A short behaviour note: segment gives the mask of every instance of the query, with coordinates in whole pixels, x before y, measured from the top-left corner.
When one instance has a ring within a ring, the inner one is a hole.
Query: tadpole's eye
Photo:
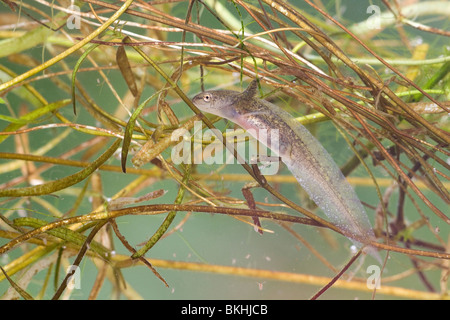
[[[213,97],[209,94],[205,94],[203,97],[203,100],[206,102],[210,102],[212,98]]]

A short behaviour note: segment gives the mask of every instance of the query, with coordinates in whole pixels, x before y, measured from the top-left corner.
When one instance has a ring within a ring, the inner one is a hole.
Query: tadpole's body
[[[325,213],[332,223],[339,227],[357,246],[361,248],[361,242],[367,244],[376,239],[367,215],[355,192],[329,154],[314,136],[290,114],[279,107],[269,102],[258,98],[257,82],[253,81],[243,93],[227,90],[206,91],[195,96],[192,101],[201,110],[227,119],[239,125],[271,149],[278,151],[280,157],[305,191],[321,210]],[[265,142],[260,140],[257,133],[261,129],[269,130],[278,129],[279,144],[275,146],[269,137]],[[379,259],[375,249],[369,248],[369,252]]]

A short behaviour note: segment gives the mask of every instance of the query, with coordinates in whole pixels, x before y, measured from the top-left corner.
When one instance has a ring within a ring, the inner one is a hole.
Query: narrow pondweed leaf
[[[65,227],[60,227],[52,229],[45,231],[51,235],[66,241],[67,242],[72,243],[80,247],[83,245],[87,237],[84,235]],[[30,227],[35,229],[40,228],[45,226],[49,223],[43,220],[31,217],[26,217],[22,218],[17,218],[13,220],[15,226],[24,227]],[[107,258],[109,254],[109,250],[101,244],[96,241],[92,241],[90,244],[90,249],[98,254],[103,258]]]
[[[133,72],[132,72],[130,64],[124,47],[123,46],[119,46],[116,55],[116,61],[118,65],[122,75],[126,82],[128,87],[135,98],[138,94],[138,91]]]
[[[441,81],[447,76],[450,71],[450,61],[448,61],[442,65],[436,73],[430,74],[429,78],[425,84],[422,87],[424,90],[433,88]],[[422,92],[415,95],[414,95],[412,99],[409,101],[413,102],[416,101],[420,101],[423,96]],[[443,87],[445,88],[445,84]]]
[[[1,120],[16,124],[23,125],[27,124],[28,122],[24,120],[19,119],[9,116],[4,115],[0,115],[0,120]]]
[[[97,169],[112,156],[119,146],[121,141],[120,139],[117,139],[110,148],[109,148],[97,159],[89,166],[82,170],[76,173],[66,177],[56,180],[39,185],[32,186],[28,187],[18,188],[11,188],[0,190],[0,197],[13,197],[34,196],[48,194],[58,191],[71,186],[85,179]]]
[[[121,154],[121,164],[122,170],[125,174],[126,170],[126,165],[127,157],[132,136],[134,130],[135,124],[136,119],[138,118],[143,109],[147,104],[147,103],[159,94],[159,90],[158,92],[154,94],[148,98],[142,103],[138,106],[131,116],[126,126],[124,136]]]
[[[0,267],[0,268],[3,273],[5,277],[9,282],[14,289],[26,300],[34,300],[34,298],[24,290],[11,279],[2,267]]]
[[[47,115],[56,110],[70,103],[70,99],[63,99],[65,100],[60,100],[53,103],[48,104],[30,112],[24,115],[19,118],[14,120],[10,117],[6,116],[2,116],[2,120],[8,121],[11,120],[9,125],[2,132],[12,132],[17,130],[26,124],[35,122],[39,118],[45,115]],[[4,141],[4,140],[10,136],[7,135],[2,135],[0,138],[0,143]]]
[[[160,226],[150,239],[137,251],[132,254],[131,258],[136,259],[144,256],[146,252],[150,250],[161,238],[167,231],[169,227],[175,218],[177,211],[170,211]],[[181,184],[179,188],[178,193],[174,202],[176,204],[181,204],[184,198],[186,189],[184,184],[188,183],[191,177],[191,172],[192,168],[191,165],[186,165],[186,169],[183,178],[183,184]]]
[[[82,63],[89,54],[91,52],[100,45],[98,44],[93,43],[95,44],[91,44],[81,56],[78,60],[74,67],[72,74],[72,86],[71,84],[72,92],[72,101],[74,114],[76,115],[76,105],[75,92],[75,88],[76,74]]]

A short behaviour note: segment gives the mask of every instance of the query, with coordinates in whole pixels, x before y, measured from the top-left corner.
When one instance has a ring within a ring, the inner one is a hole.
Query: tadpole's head
[[[226,90],[213,90],[209,91],[206,91],[199,94],[192,98],[192,101],[201,111],[213,114],[219,116],[224,117],[231,112],[237,100],[240,93],[236,91]]]

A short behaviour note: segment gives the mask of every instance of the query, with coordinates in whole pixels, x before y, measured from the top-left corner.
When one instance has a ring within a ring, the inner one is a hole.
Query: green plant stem
[[[12,188],[0,190],[0,197],[15,197],[32,196],[48,194],[58,191],[73,185],[85,179],[96,170],[113,155],[121,143],[121,139],[117,139],[111,147],[90,165],[86,168],[76,173],[66,177],[56,180],[39,185],[21,188]]]
[[[135,252],[132,256],[133,260],[141,257],[156,244],[168,229],[175,217],[177,212],[178,211],[174,210],[170,211],[163,222],[155,233],[141,249]],[[191,165],[186,165],[187,169],[185,174],[183,178],[183,184],[180,184],[177,196],[175,200],[175,204],[181,204],[185,194],[185,189],[184,185],[189,181],[190,177]]]
[[[45,105],[24,115],[18,119],[14,122],[10,123],[2,132],[12,132],[18,129],[27,124],[35,121],[41,117],[61,108],[70,103],[70,99],[63,100],[57,101],[56,102]],[[0,135],[0,143],[10,136],[8,135]]]
[[[80,247],[82,246],[86,240],[86,236],[70,229],[62,227],[47,231],[49,232],[47,233],[63,240],[74,244]],[[48,222],[40,219],[29,217],[22,218],[17,218],[13,221],[16,226],[22,227],[27,226],[25,227],[39,228],[45,226]],[[90,249],[97,253],[100,256],[107,259],[109,255],[109,250],[99,243],[95,241],[93,241],[90,246]]]

